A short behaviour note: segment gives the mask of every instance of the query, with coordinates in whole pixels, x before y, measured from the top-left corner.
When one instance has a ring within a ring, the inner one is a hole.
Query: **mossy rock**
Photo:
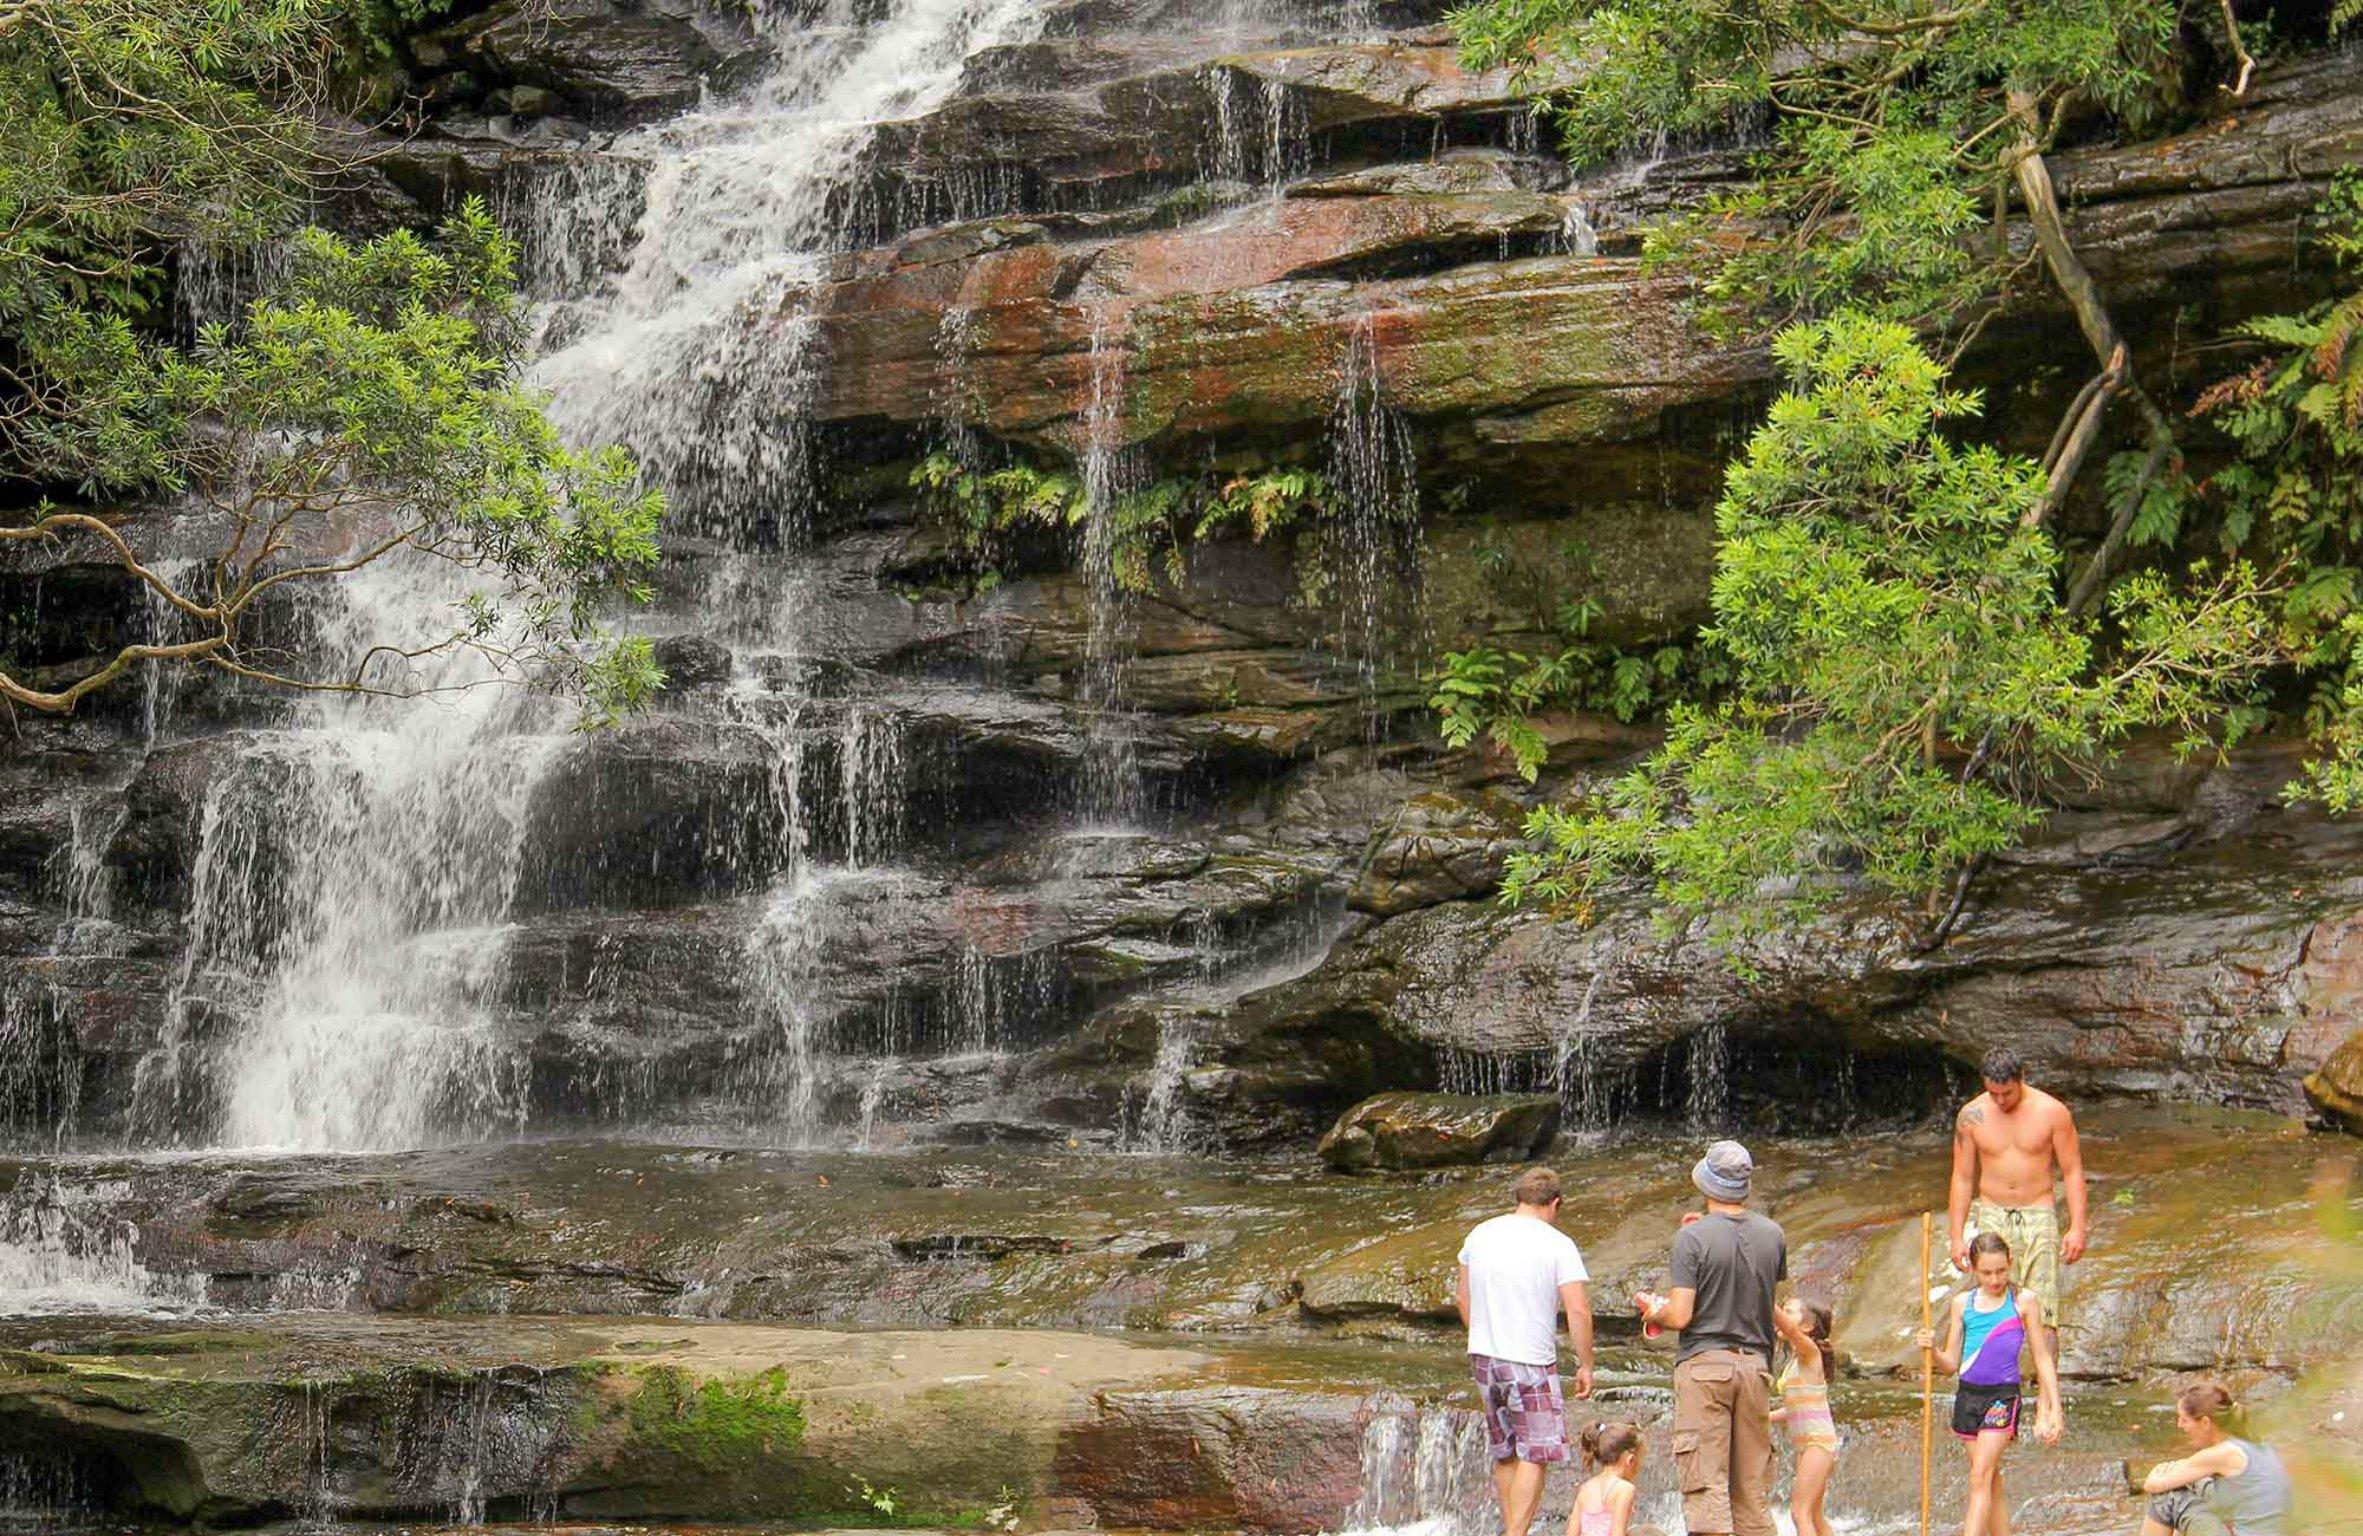
[[[1551,1095],[1478,1096],[1435,1093],[1388,1093],[1369,1098],[1346,1112],[1318,1145],[1319,1156],[1332,1167],[1349,1173],[1379,1169],[1420,1169],[1518,1159],[1534,1156],[1558,1131],[1560,1102]]]
[[[2303,1086],[2307,1099],[2327,1121],[2351,1133],[2363,1136],[2363,1031],[2358,1031],[2332,1052],[2319,1069],[2305,1078]]]

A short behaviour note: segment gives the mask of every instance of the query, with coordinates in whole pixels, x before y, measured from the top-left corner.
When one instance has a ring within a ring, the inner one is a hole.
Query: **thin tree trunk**
[[[2142,472],[2112,518],[2110,528],[2069,596],[2069,612],[2081,616],[2103,590],[2107,566],[2124,540],[2152,478],[2174,449],[2173,427],[2134,376],[2130,356],[2097,285],[2068,237],[2052,177],[2039,147],[2041,112],[2033,95],[2013,89],[2007,99],[2019,132],[2011,169],[2047,269],[2105,372],[2080,392],[2054,437],[2046,468],[2051,472],[2046,491],[2024,518],[2027,526],[2042,526],[2060,506],[2095,441],[2112,394],[2123,393],[2142,415],[2152,443]],[[1949,940],[1966,910],[1969,894],[1984,861],[1978,858],[1962,868],[1943,918],[1918,948],[1925,953]],[[1991,750],[1991,731],[1975,747],[1963,778],[1975,773]]]
[[[2015,89],[2009,93],[2009,105],[2019,130],[2012,168],[2040,252],[2054,283],[2069,305],[2094,354],[2106,369],[2124,344],[2097,285],[2068,237],[2054,184],[2038,142],[2040,112],[2034,97]],[[2140,385],[2127,360],[2122,389],[2141,414],[2153,437],[2172,437],[2171,425]]]

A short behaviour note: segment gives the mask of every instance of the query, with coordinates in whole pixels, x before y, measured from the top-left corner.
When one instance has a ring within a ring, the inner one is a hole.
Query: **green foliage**
[[[1473,0],[1450,15],[1469,63],[1519,66],[1529,86],[1554,104],[1571,156],[1594,163],[1656,135],[1720,134],[1771,123],[1755,182],[1652,234],[1652,253],[1700,270],[1712,312],[1770,326],[1850,308],[1913,323],[1955,319],[1990,292],[2003,273],[1987,242],[1969,240],[2022,140],[2047,145],[2068,111],[2093,108],[2136,126],[2157,120],[2179,102],[2184,83],[2172,50],[2184,9],[2179,0],[1776,0],[1727,7],[1688,0]]]
[[[2193,410],[2225,434],[2235,457],[2200,487],[2177,487],[2176,514],[2187,506],[2214,514],[2224,547],[2285,565],[2290,573],[2280,612],[2281,642],[2313,689],[2306,720],[2321,750],[2290,788],[2293,797],[2318,799],[2337,813],[2363,808],[2363,286],[2299,315],[2263,317],[2242,327],[2243,334],[2271,349],[2258,363],[2207,391]],[[2341,175],[2321,212],[2326,249],[2349,277],[2363,277],[2363,174]]]
[[[607,636],[599,621],[610,600],[646,601],[662,501],[619,448],[583,454],[564,445],[518,377],[522,333],[511,244],[472,200],[431,243],[401,231],[357,246],[315,229],[294,239],[287,275],[234,326],[213,326],[185,350],[146,338],[123,317],[83,310],[57,320],[41,353],[50,403],[20,427],[19,444],[54,476],[77,479],[87,493],[173,494],[194,498],[220,522],[221,544],[196,574],[176,579],[142,566],[134,570],[182,615],[184,657],[262,681],[342,691],[407,691],[411,661],[464,649],[503,674],[555,675],[583,693],[593,723],[635,706],[661,681],[646,644]],[[327,580],[385,558],[441,562],[471,584],[452,611],[371,651],[350,671],[321,676],[252,642],[257,606],[280,586]],[[94,518],[45,505],[6,537],[106,536]]]
[[[345,25],[357,47],[378,58],[392,58],[399,40],[424,30],[450,14],[458,0],[351,0],[342,8]]]
[[[1178,584],[1189,545],[1240,531],[1257,541],[1327,512],[1330,489],[1321,475],[1302,468],[1281,468],[1216,480],[1164,479],[1115,495],[1107,506],[1105,532],[1114,579],[1123,591],[1138,593],[1153,591],[1160,577]],[[1061,531],[1082,529],[1091,514],[1089,494],[1079,476],[1065,470],[1045,470],[1020,462],[986,472],[970,468],[951,455],[936,451],[914,468],[909,481],[959,537],[963,557],[985,577],[993,577],[1007,535],[1026,529]]]
[[[11,109],[0,117],[0,470],[31,514],[0,529],[0,542],[69,538],[97,544],[180,617],[169,643],[128,646],[54,687],[0,675],[0,697],[57,712],[146,659],[202,664],[266,682],[349,691],[405,691],[418,658],[466,648],[505,673],[553,677],[583,692],[592,722],[634,705],[661,681],[646,644],[603,636],[596,615],[611,598],[643,598],[659,504],[621,453],[568,451],[516,381],[521,340],[512,249],[474,205],[430,244],[404,233],[356,247],[295,225],[331,162],[318,126],[356,11],[321,0],[22,0],[0,7],[0,75]],[[388,635],[359,669],[331,676],[255,644],[256,605],[274,590],[394,557],[443,560],[480,579],[434,634]],[[238,320],[179,348],[164,341],[166,275],[177,252],[248,250],[268,238],[292,241],[289,277]],[[45,500],[69,487],[88,499],[190,496],[226,529],[221,547],[187,579],[162,570],[107,520]],[[378,11],[415,22],[442,0],[377,0]]]
[[[1963,863],[2010,846],[2043,815],[2035,792],[2045,780],[2093,763],[2130,730],[2167,727],[2196,747],[2252,669],[2266,601],[2253,572],[2241,563],[2186,590],[2152,574],[2123,583],[2111,604],[2112,647],[2057,596],[2058,550],[2029,512],[2045,488],[2040,466],[1981,446],[1955,446],[1939,427],[1976,415],[1978,399],[1946,387],[1943,370],[1902,327],[1850,314],[1784,332],[1775,352],[1791,383],[1730,473],[1720,506],[1710,639],[1730,661],[1734,687],[1721,703],[1675,707],[1664,746],[1642,766],[1585,803],[1537,810],[1528,829],[1540,845],[1512,860],[1507,898],[1581,907],[1604,881],[1641,871],[1674,913],[1714,912],[1727,926],[1798,914],[1853,879],[1905,896],[1931,894]]]
[[[891,1486],[881,1487],[872,1484],[866,1477],[854,1473],[852,1484],[846,1490],[860,1505],[880,1516],[890,1518],[895,1516],[900,1506],[899,1490]]]
[[[1718,685],[1722,673],[1711,649],[1670,645],[1635,651],[1578,640],[1553,653],[1533,654],[1484,646],[1445,654],[1440,668],[1431,678],[1431,706],[1446,744],[1459,749],[1483,738],[1509,753],[1523,779],[1534,782],[1548,757],[1548,744],[1534,723],[1535,715],[1554,710],[1605,712],[1627,723],[1678,698],[1698,698]]]
[[[801,1446],[807,1428],[802,1400],[789,1394],[785,1369],[776,1366],[749,1377],[697,1380],[675,1367],[650,1367],[643,1372],[628,1405],[628,1422],[636,1444],[717,1472],[727,1471],[758,1459],[791,1454]]]
[[[160,267],[168,241],[238,244],[285,229],[299,207],[317,154],[306,113],[316,100],[335,7],[318,0],[17,0],[0,11],[0,179],[0,334],[8,338],[9,425],[22,421],[45,397],[39,355],[57,330],[73,331],[97,317],[146,318],[161,297]]]

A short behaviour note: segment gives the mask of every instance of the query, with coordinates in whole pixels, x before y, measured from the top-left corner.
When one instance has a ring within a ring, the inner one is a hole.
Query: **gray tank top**
[[[2231,1440],[2246,1456],[2246,1467],[2238,1477],[2216,1479],[2205,1502],[2242,1536],[2285,1536],[2293,1507],[2293,1487],[2285,1467],[2275,1452],[2255,1442],[2235,1437]]]

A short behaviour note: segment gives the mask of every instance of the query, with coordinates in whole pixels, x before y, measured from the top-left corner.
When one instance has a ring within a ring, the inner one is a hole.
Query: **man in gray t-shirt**
[[[1771,1465],[1769,1374],[1773,1356],[1775,1286],[1785,1277],[1785,1235],[1774,1221],[1745,1207],[1752,1187],[1752,1159],[1740,1143],[1715,1143],[1692,1171],[1693,1182],[1706,1197],[1706,1213],[1679,1230],[1673,1247],[1670,1297],[1640,1297],[1645,1323],[1678,1329],[1673,1448],[1689,1536],[1775,1536],[1767,1499]]]

